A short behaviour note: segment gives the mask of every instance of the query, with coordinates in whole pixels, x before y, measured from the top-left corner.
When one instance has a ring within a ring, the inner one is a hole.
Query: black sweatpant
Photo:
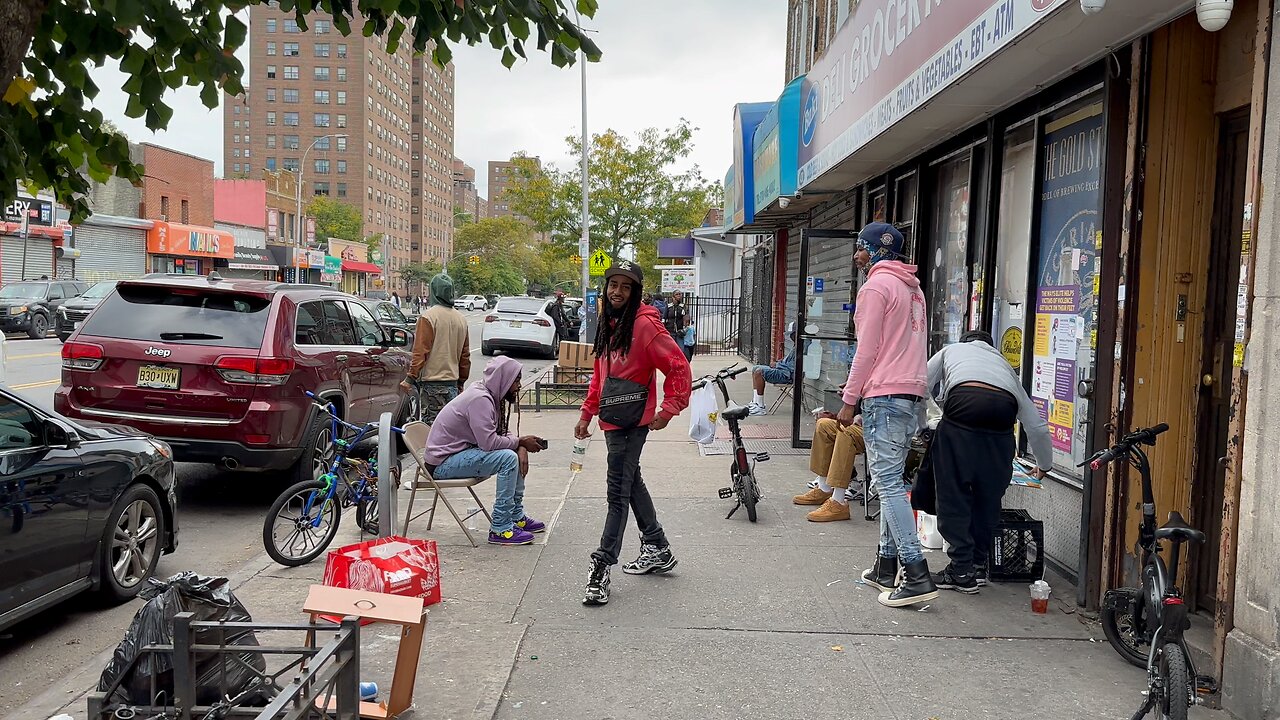
[[[641,475],[639,460],[650,429],[646,426],[640,426],[632,429],[604,431],[607,453],[607,493],[608,511],[599,548],[592,554],[592,558],[611,566],[617,563],[621,551],[629,512],[634,512],[643,543],[664,547],[668,545],[663,529],[657,518],[656,508]]]
[[[986,564],[994,531],[998,521],[1003,496],[1009,487],[1016,442],[1013,431],[1018,409],[1017,401],[1006,392],[983,387],[959,386],[949,391],[944,408],[944,416],[936,431],[929,451],[936,487],[939,530],[949,544],[948,554],[955,573],[967,573]]]

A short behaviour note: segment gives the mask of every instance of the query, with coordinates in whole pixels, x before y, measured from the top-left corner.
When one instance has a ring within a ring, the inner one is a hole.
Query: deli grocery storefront
[[[1126,428],[1167,422],[1173,430],[1152,452],[1160,514],[1176,509],[1212,538],[1184,570],[1189,599],[1214,629],[1212,674],[1220,676],[1235,600],[1236,499],[1239,495],[1243,403],[1263,108],[1271,0],[1238,0],[1224,28],[1205,30],[1186,0],[1110,1],[1097,15],[1085,15],[1075,0],[923,3],[863,0],[803,78],[799,104],[795,194],[758,200],[751,229],[774,228],[775,282],[785,288],[785,314],[772,330],[796,320],[804,370],[798,374],[793,415],[797,440],[805,438],[807,409],[833,402],[858,341],[850,313],[860,280],[852,264],[854,232],[874,219],[901,227],[929,302],[929,351],[935,352],[970,329],[988,329],[1052,428],[1055,469],[1043,489],[1011,488],[1005,504],[1026,509],[1045,524],[1045,554],[1055,569],[1077,581],[1079,605],[1096,609],[1105,589],[1135,582],[1139,560],[1134,551],[1140,501],[1136,475],[1119,469],[1087,475],[1075,466]]]

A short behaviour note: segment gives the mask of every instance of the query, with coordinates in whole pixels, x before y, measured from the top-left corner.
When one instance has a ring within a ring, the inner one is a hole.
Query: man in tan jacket
[[[432,278],[430,285],[431,306],[422,312],[417,322],[411,364],[406,378],[400,385],[405,393],[417,392],[422,421],[432,424],[441,409],[461,391],[470,373],[469,329],[465,318],[452,307],[455,298],[452,280],[448,275],[441,273]]]

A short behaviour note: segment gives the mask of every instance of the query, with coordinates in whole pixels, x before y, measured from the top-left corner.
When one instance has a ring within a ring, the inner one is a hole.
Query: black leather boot
[[[932,600],[938,597],[939,593],[928,570],[927,561],[923,559],[905,565],[902,582],[894,591],[882,593],[877,600],[882,604],[891,607],[903,607]]]
[[[892,592],[898,587],[898,557],[885,557],[878,555],[872,568],[864,570],[861,576],[864,582],[884,592]]]

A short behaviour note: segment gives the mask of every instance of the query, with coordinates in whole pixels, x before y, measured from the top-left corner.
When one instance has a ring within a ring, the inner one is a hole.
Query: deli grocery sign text
[[[824,54],[809,71],[804,92],[800,133],[799,187],[807,185],[1015,39],[1068,0],[863,0]]]

